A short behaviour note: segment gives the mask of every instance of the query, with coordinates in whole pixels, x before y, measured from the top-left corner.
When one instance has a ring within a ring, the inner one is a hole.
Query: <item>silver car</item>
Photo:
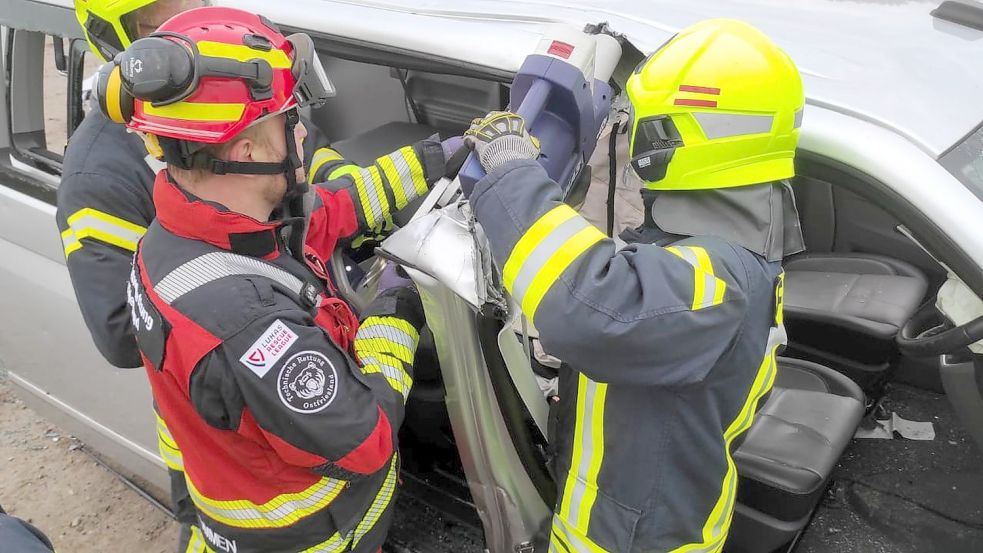
[[[983,338],[983,71],[983,7],[973,2],[865,0],[705,0],[685,3],[662,0],[418,0],[294,0],[290,2],[216,1],[262,13],[290,30],[310,33],[339,94],[311,116],[342,153],[360,163],[432,133],[459,134],[475,116],[507,106],[510,80],[528,53],[555,25],[618,36],[624,53],[611,81],[621,86],[634,64],[687,24],[713,17],[744,18],[771,36],[798,62],[808,101],[798,156],[797,200],[815,275],[852,275],[859,279],[913,272],[922,284],[910,309],[894,309],[894,296],[879,297],[847,314],[838,302],[819,301],[821,280],[796,292],[790,354],[853,376],[876,369],[888,388],[855,397],[870,402],[865,434],[876,434],[889,413],[935,422],[935,441],[851,440],[855,423],[823,459],[795,460],[795,452],[776,452],[770,493],[739,495],[728,551],[983,551],[983,462],[983,405],[976,366],[983,348],[969,345]],[[548,408],[537,379],[534,337],[496,283],[481,236],[448,182],[380,249],[380,255],[405,263],[424,297],[429,326],[402,436],[408,491],[475,541],[440,545],[450,551],[481,550],[497,553],[544,551],[555,487],[549,467]],[[2,0],[0,71],[0,360],[30,406],[75,434],[123,475],[159,498],[168,487],[164,466],[157,453],[150,393],[143,372],[112,369],[91,344],[74,296],[54,218],[64,142],[84,114],[80,97],[83,80],[91,67],[69,0]],[[823,413],[804,414],[785,436],[749,436],[779,445],[822,426]],[[411,550],[436,551],[414,534],[419,527],[397,525],[394,538]],[[782,516],[787,501],[807,501],[805,516]],[[371,296],[371,285],[346,291],[355,303]],[[843,301],[856,300],[849,282],[839,292]],[[363,263],[371,276],[377,260],[369,256]],[[827,393],[855,394],[852,384]],[[865,267],[844,269],[844,257]],[[813,483],[796,487],[803,472]],[[952,405],[934,401],[944,392]]]

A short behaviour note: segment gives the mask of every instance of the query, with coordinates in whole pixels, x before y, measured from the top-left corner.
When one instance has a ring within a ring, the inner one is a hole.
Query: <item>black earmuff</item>
[[[134,97],[160,105],[174,102],[186,97],[194,88],[196,71],[194,55],[184,44],[158,36],[150,36],[136,41],[116,58],[116,63],[120,66],[122,84]]]

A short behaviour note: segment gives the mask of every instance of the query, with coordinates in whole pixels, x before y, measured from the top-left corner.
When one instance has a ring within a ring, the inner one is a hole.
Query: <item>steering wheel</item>
[[[896,337],[896,343],[903,354],[915,357],[935,357],[941,355],[955,353],[978,341],[983,340],[983,316],[958,326],[954,325],[938,311],[934,304],[930,303],[923,307],[905,324]]]

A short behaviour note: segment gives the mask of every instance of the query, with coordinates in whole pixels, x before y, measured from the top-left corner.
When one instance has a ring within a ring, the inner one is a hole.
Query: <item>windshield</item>
[[[972,133],[972,134],[941,157],[939,161],[946,169],[962,182],[979,198],[983,201],[983,124]]]

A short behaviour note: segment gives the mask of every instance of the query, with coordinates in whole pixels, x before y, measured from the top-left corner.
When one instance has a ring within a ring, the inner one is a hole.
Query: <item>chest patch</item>
[[[280,360],[290,347],[299,337],[280,320],[276,319],[268,328],[247,350],[240,358],[240,362],[261,378]]]
[[[309,414],[319,412],[331,404],[338,392],[338,379],[336,369],[329,359],[319,352],[305,351],[294,355],[285,362],[279,373],[277,383],[279,398],[284,405],[295,412]]]

